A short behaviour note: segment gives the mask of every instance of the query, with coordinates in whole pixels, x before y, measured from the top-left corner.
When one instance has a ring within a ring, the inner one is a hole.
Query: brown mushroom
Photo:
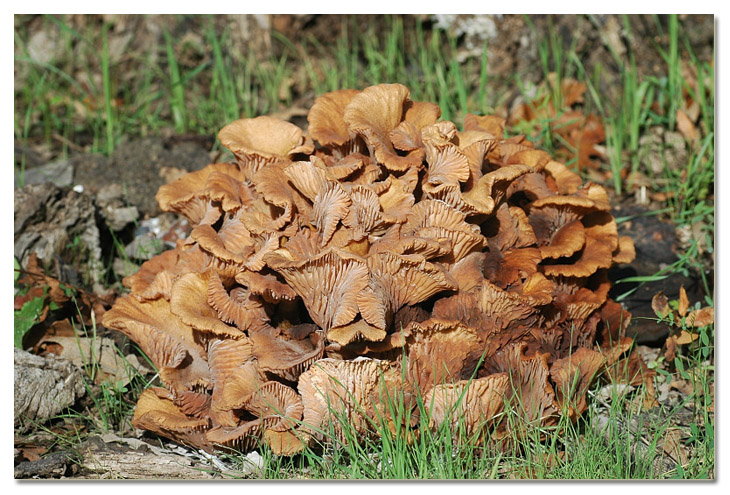
[[[404,112],[410,103],[409,96],[410,92],[405,86],[398,84],[380,84],[366,89],[354,96],[344,110],[344,120],[350,129],[360,135],[367,143],[373,157],[388,169],[395,171],[404,171],[408,168],[420,166],[424,155],[423,149],[417,148],[403,156],[399,155],[394,148],[389,135],[401,122],[404,118]]]
[[[505,397],[508,393],[510,386],[509,376],[505,373],[496,373],[483,378],[468,380],[462,380],[452,384],[438,384],[424,396],[424,406],[429,412],[431,428],[439,427],[442,423],[447,422],[455,429],[460,427],[470,440],[476,435],[481,434],[496,422],[504,409]]]
[[[347,441],[341,422],[348,421],[350,429],[363,438],[374,434],[374,426],[390,417],[388,406],[388,398],[395,398],[400,382],[400,374],[386,361],[362,358],[352,361],[342,361],[326,358],[316,362],[300,377],[298,389],[302,397],[303,411],[303,429],[313,437],[321,440],[332,429],[335,436],[342,441]]]
[[[185,415],[173,402],[167,390],[154,387],[144,391],[138,400],[132,423],[135,428],[148,430],[173,439],[180,443],[205,450],[212,451],[212,446],[207,442],[206,431],[209,426],[208,419]]]
[[[647,382],[651,374],[634,351],[626,330],[629,315],[609,298],[608,268],[632,260],[636,251],[629,237],[619,237],[605,189],[582,178],[520,135],[504,139],[505,120],[499,117],[466,115],[463,129],[441,118],[438,104],[411,101],[409,89],[399,84],[383,84],[361,90],[344,90],[318,96],[308,117],[311,139],[294,124],[269,117],[237,120],[220,131],[220,141],[236,155],[235,163],[214,163],[161,188],[157,195],[162,209],[188,216],[192,233],[174,248],[145,263],[138,273],[123,280],[132,291],[103,316],[103,323],[130,336],[158,367],[163,387],[143,393],[134,424],[199,448],[250,450],[264,442],[277,454],[292,455],[332,434],[341,441],[346,440],[342,422],[348,422],[360,439],[395,429],[411,438],[421,421],[433,428],[462,426],[479,442],[501,442],[506,434],[526,435],[528,428],[554,425],[561,414],[574,422],[587,406],[586,392],[595,373],[632,383]],[[430,405],[427,418],[417,406],[419,394]],[[518,420],[502,421],[506,401]]]
[[[313,145],[310,141],[297,126],[288,122],[266,116],[261,116],[251,119],[241,119],[227,125],[219,132],[218,137],[222,145],[230,150],[236,157],[244,173],[248,179],[252,179],[255,173],[267,165],[283,159],[289,158],[299,153],[306,154],[313,152]]]

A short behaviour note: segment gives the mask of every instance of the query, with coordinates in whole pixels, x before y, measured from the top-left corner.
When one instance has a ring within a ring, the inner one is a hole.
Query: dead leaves
[[[673,361],[676,355],[678,347],[692,343],[700,337],[700,333],[692,330],[714,325],[714,308],[708,306],[692,310],[688,313],[690,306],[686,291],[682,285],[679,292],[678,300],[670,302],[663,292],[657,293],[652,299],[652,308],[659,318],[671,322],[673,329],[671,333],[667,338],[665,358],[669,361]]]
[[[690,142],[694,142],[699,135],[693,123],[688,115],[682,109],[678,109],[676,113],[676,118],[677,128],[684,138]]]
[[[92,382],[98,385],[107,382],[119,387],[125,387],[136,374],[148,371],[132,353],[126,356],[120,353],[112,338],[95,334],[98,322],[111,304],[115,294],[101,297],[47,275],[35,254],[31,254],[26,269],[17,269],[15,305],[16,346],[28,349],[39,355],[54,354],[70,361],[79,368],[86,371]],[[86,329],[93,331],[94,335],[86,335]]]
[[[18,270],[18,276],[14,301],[17,334],[19,330],[24,330],[17,340],[17,346],[23,348],[36,347],[46,335],[75,336],[74,328],[91,327],[97,322],[113,301],[115,294],[102,297],[66,283],[48,275],[33,252],[29,258],[26,268]],[[22,312],[30,303],[38,307],[34,318],[22,321],[23,316]]]
[[[652,308],[661,319],[670,318],[676,326],[690,326],[696,328],[702,327],[714,324],[714,308],[710,307],[699,308],[687,313],[689,307],[689,303],[686,291],[682,285],[680,290],[676,308],[677,314],[674,314],[670,305],[668,298],[661,292],[657,293],[652,300]]]
[[[598,170],[601,164],[596,160],[604,155],[600,144],[606,140],[606,131],[600,118],[594,114],[585,115],[582,110],[573,108],[584,102],[584,94],[587,89],[586,85],[570,78],[564,79],[557,88],[557,76],[553,73],[549,77],[548,85],[553,88],[553,95],[548,91],[546,96],[540,96],[529,102],[517,105],[510,112],[509,123],[513,125],[523,122],[533,122],[541,129],[545,122],[549,122],[550,131],[557,136],[558,146],[556,157],[565,162],[575,160],[577,168],[581,170],[586,168]],[[556,107],[555,101],[559,101],[563,104]]]
[[[126,386],[137,373],[148,371],[140,363],[135,355],[122,356],[118,351],[113,340],[108,338],[68,337],[55,337],[47,337],[39,346],[39,355],[51,353],[63,358],[67,359],[80,368],[86,368],[95,383],[100,384],[106,381],[121,387]]]

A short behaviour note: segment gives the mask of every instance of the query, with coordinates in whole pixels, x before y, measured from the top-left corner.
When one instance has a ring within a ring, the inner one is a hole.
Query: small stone
[[[148,260],[161,253],[164,248],[164,242],[158,239],[154,234],[151,233],[136,237],[130,244],[125,247],[125,253],[129,258],[141,260]]]
[[[100,188],[96,196],[97,203],[103,205],[108,204],[116,200],[122,200],[124,195],[123,190],[121,185],[117,183],[113,183]]]
[[[135,206],[131,206],[129,207],[118,208],[108,207],[104,210],[103,210],[107,225],[112,231],[121,231],[128,225],[134,222],[139,216],[139,212]]]
[[[50,182],[60,187],[70,186],[73,181],[73,168],[70,160],[59,160],[39,167],[27,169],[22,173],[16,170],[15,185],[17,188],[21,182],[23,185],[32,184],[40,184],[46,182]]]

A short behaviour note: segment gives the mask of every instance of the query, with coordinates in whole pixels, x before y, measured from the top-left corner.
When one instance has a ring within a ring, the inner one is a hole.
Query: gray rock
[[[115,208],[110,206],[103,210],[102,213],[105,218],[107,226],[112,230],[117,232],[122,230],[127,226],[135,221],[140,216],[137,208],[133,206],[127,207]]]
[[[106,225],[113,231],[118,232],[122,230],[130,224],[136,221],[139,217],[139,212],[136,206],[128,206],[124,199],[124,191],[121,185],[117,183],[114,183],[101,188],[96,195],[96,203],[102,216],[104,217]]]
[[[165,248],[164,242],[156,237],[152,232],[149,232],[136,237],[130,244],[125,247],[125,253],[130,259],[144,260],[148,260],[161,253]]]
[[[22,173],[18,170],[15,171],[15,186],[33,184],[40,184],[46,182],[50,182],[58,186],[62,187],[71,185],[73,181],[73,168],[72,163],[68,160],[59,160],[42,166],[27,169]]]

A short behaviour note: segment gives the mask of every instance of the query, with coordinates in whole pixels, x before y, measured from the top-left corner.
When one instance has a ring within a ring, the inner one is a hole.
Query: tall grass
[[[684,464],[665,460],[661,444],[684,406],[699,403],[695,395],[671,409],[664,408],[650,415],[642,413],[639,399],[645,392],[642,386],[631,394],[619,393],[619,388],[605,388],[599,381],[589,392],[590,409],[575,424],[567,419],[567,404],[562,418],[556,426],[539,428],[525,423],[519,405],[506,403],[504,413],[497,419],[507,425],[508,436],[496,442],[494,428],[486,425],[476,429],[468,429],[461,416],[454,424],[429,425],[428,418],[433,406],[418,395],[414,403],[406,400],[402,393],[394,395],[382,394],[380,398],[393,422],[380,415],[370,419],[371,434],[362,436],[335,403],[329,405],[330,424],[318,430],[323,439],[307,446],[302,453],[292,457],[274,455],[265,444],[259,448],[264,460],[262,472],[246,475],[268,479],[522,479],[693,479],[714,477],[714,451],[712,422],[693,422],[686,428],[700,452]],[[233,455],[225,457],[235,464],[245,465],[246,456]],[[363,411],[374,404],[355,404],[354,410]],[[420,421],[412,429],[406,426],[414,417]],[[458,400],[451,410],[458,411]]]

